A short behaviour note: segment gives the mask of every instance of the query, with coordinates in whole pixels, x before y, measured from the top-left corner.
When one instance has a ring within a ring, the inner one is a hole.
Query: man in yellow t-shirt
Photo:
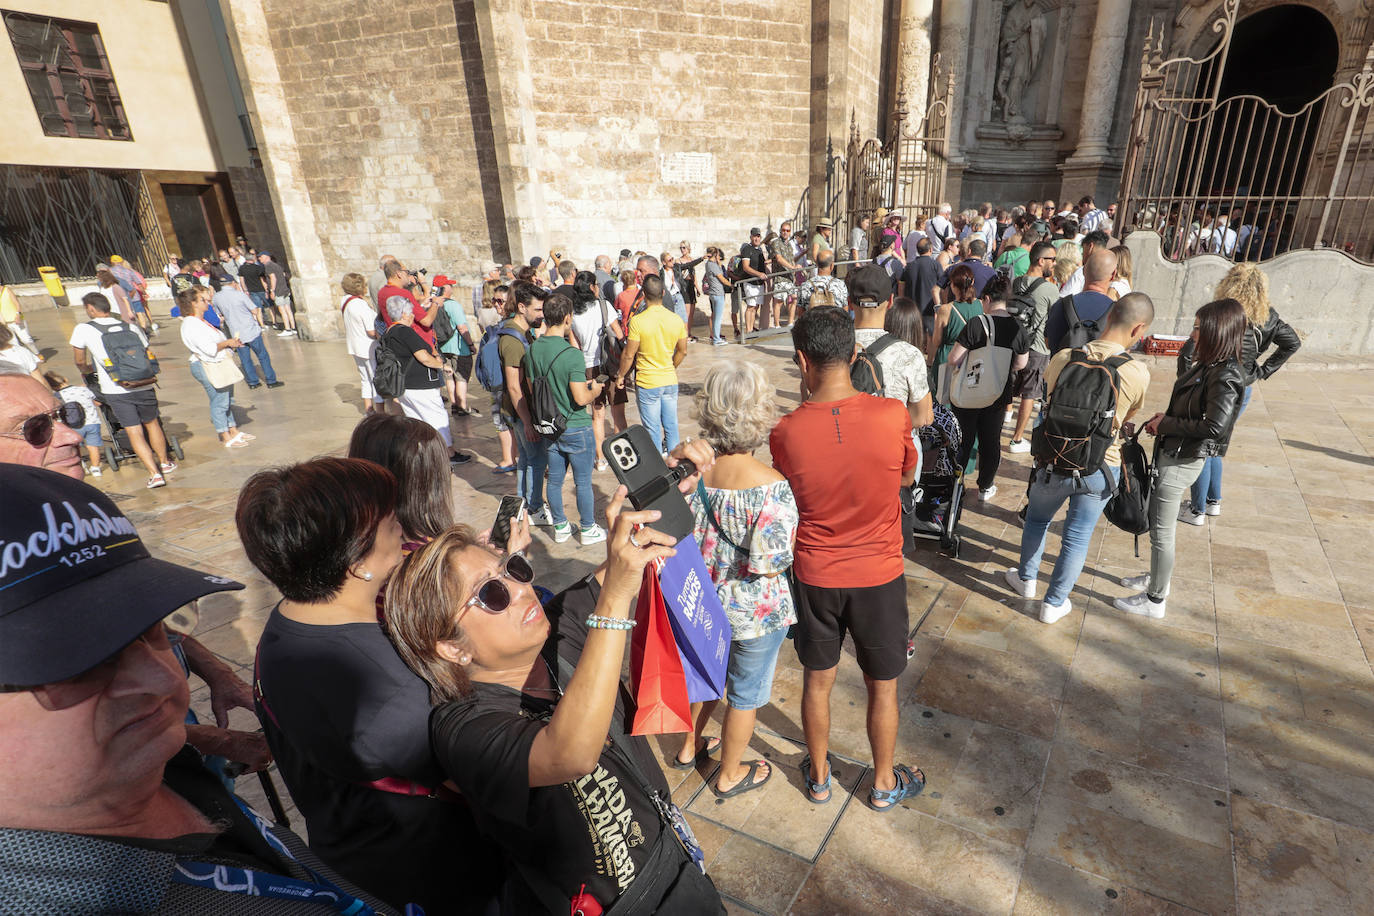
[[[677,369],[685,357],[687,349],[687,330],[683,320],[663,305],[664,285],[661,277],[651,274],[643,279],[641,287],[644,297],[644,308],[630,318],[627,343],[615,381],[618,388],[624,387],[626,376],[633,367],[636,372],[636,398],[641,423],[665,453],[678,443],[677,404],[678,400]]]

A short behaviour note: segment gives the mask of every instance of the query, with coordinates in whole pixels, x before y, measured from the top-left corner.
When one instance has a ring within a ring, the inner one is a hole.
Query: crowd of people
[[[1034,599],[1050,521],[1067,504],[1061,547],[1038,613],[1046,625],[1066,617],[1094,528],[1119,486],[1123,440],[1154,436],[1157,477],[1148,502],[1149,572],[1125,578],[1120,611],[1160,619],[1171,587],[1176,524],[1220,515],[1222,461],[1253,384],[1273,374],[1300,344],[1269,302],[1267,278],[1255,264],[1236,264],[1197,315],[1166,409],[1137,424],[1151,374],[1130,352],[1150,331],[1155,305],[1130,283],[1130,260],[1105,232],[1110,216],[1086,199],[1068,213],[1046,201],[1004,213],[939,209],[904,233],[901,215],[881,213],[853,234],[843,278],[824,224],[804,251],[787,226],[770,239],[754,231],[735,261],[714,245],[701,257],[625,253],[583,272],[558,252],[519,269],[488,264],[468,303],[442,273],[428,280],[388,255],[373,278],[348,274],[340,307],[365,411],[341,456],[258,471],[240,490],[234,522],[249,561],[280,594],[257,645],[251,689],[190,637],[185,606],[236,583],[151,558],[118,506],[80,480],[98,472],[99,410],[115,414],[155,481],[173,469],[145,373],[157,371],[146,333],[107,292],[87,294],[71,346],[93,389],[20,367],[0,369],[0,480],[5,492],[0,597],[0,799],[0,894],[43,912],[290,912],[325,901],[341,913],[398,913],[725,912],[648,740],[629,734],[630,695],[621,674],[643,575],[678,550],[698,550],[732,630],[723,696],[692,707],[690,731],[664,744],[668,768],[698,769],[721,800],[766,786],[778,761],[749,757],[757,711],[772,702],[775,667],[788,639],[802,667],[800,790],[816,806],[833,801],[830,699],[847,634],[865,683],[872,780],[860,797],[880,816],[926,788],[924,771],[895,755],[901,708],[896,684],[910,657],[905,564],[914,503],[927,476],[974,475],[983,501],[994,499],[1002,449],[1032,456],[1018,565],[999,577],[1019,598]],[[175,292],[182,338],[226,448],[248,441],[234,425],[230,354],[260,340],[265,312],[242,283],[214,290],[196,281]],[[712,343],[717,343],[728,290],[737,292],[741,333],[769,320],[787,324],[802,403],[784,416],[764,369],[748,359],[716,361],[690,400],[701,439],[679,435],[678,370],[690,353],[701,267]],[[659,511],[631,509],[620,486],[598,516],[593,481],[607,429],[624,430],[630,392],[650,441],[670,465],[693,464],[678,488],[692,515],[691,542],[656,531]],[[453,446],[452,419],[478,416],[468,389],[474,375],[489,393],[502,464],[523,504],[504,543],[455,511],[452,471],[472,460]],[[604,544],[605,560],[558,595],[539,587],[528,552],[536,526],[561,543],[575,533],[562,497],[571,470],[581,545]],[[308,827],[309,846],[244,806],[222,779],[225,759],[254,770],[274,761]],[[216,724],[187,722],[188,673],[210,683]],[[252,707],[263,734],[227,729],[232,706]],[[269,385],[279,384],[263,346],[252,350]]]

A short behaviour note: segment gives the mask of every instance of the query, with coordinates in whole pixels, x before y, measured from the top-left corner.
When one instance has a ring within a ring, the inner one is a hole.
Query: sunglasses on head
[[[198,610],[194,603],[172,613],[137,636],[133,641],[87,671],[57,682],[33,686],[8,685],[0,684],[0,693],[32,692],[38,703],[48,711],[61,711],[75,706],[105,691],[115,678],[125,653],[140,641],[154,650],[170,650],[173,643],[194,630],[199,618]]]
[[[482,581],[477,588],[473,597],[464,605],[464,609],[475,605],[490,614],[497,615],[504,613],[510,606],[512,599],[512,592],[502,579],[508,579],[514,582],[525,584],[532,582],[534,575],[533,568],[525,558],[517,554],[512,554],[505,559],[498,573]]]
[[[0,435],[10,438],[21,438],[34,448],[45,448],[52,442],[55,421],[60,420],[71,429],[80,429],[84,418],[84,410],[80,404],[73,402],[67,402],[47,412],[32,416],[24,420],[18,433],[4,433]]]

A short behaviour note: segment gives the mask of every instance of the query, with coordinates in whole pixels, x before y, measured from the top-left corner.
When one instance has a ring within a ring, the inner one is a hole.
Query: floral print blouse
[[[786,480],[742,490],[713,489],[701,486],[691,496],[690,502],[695,519],[694,533],[724,609],[733,628],[733,640],[754,639],[796,623],[796,613],[786,573],[793,561],[792,549],[800,516],[790,486]],[[725,536],[714,527],[702,502],[703,491]]]

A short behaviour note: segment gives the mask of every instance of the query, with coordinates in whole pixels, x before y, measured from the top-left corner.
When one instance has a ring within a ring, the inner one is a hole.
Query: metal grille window
[[[5,11],[1,12],[44,133],[50,136],[120,140],[133,140],[99,31],[95,24]]]

